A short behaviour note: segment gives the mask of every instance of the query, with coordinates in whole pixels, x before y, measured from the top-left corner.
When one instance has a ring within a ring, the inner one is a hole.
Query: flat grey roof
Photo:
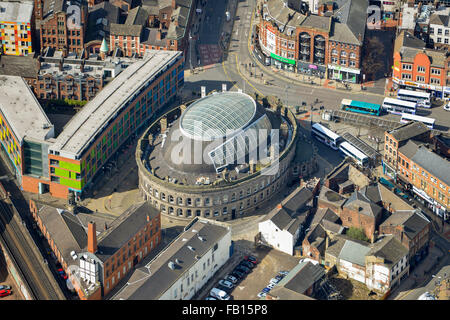
[[[33,2],[29,1],[19,2],[10,2],[2,1],[0,4],[0,8],[3,8],[0,11],[0,21],[17,22],[31,23],[31,18],[33,10]]]
[[[85,105],[71,120],[66,126],[64,130],[57,138],[54,145],[51,149],[59,151],[61,156],[71,158],[75,158],[80,155],[98,133],[100,132],[122,107],[127,100],[142,87],[144,83],[150,79],[166,66],[183,53],[172,51],[167,51],[149,50],[143,60],[134,63],[127,68],[97,94],[94,99]]]
[[[35,140],[42,141],[53,137],[53,126],[42,108],[27,84],[23,78],[18,76],[10,76],[2,75],[0,78],[0,110],[7,122],[12,132],[18,139],[21,145],[25,137]]]

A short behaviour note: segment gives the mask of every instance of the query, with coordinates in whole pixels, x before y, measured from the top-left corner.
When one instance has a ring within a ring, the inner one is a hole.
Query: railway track
[[[25,237],[19,225],[13,217],[13,212],[11,207],[3,201],[0,201],[0,220],[1,238],[14,258],[20,271],[23,275],[27,284],[31,291],[32,296],[38,300],[56,300],[65,299],[59,287],[55,289],[49,277],[49,273],[44,270],[43,262],[31,247],[32,246]]]

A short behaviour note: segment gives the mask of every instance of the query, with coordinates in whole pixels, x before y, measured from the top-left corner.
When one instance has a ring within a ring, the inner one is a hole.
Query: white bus
[[[403,113],[414,114],[416,113],[416,104],[417,103],[398,99],[389,98],[385,98],[382,104],[383,109],[384,109],[388,112],[400,115]]]
[[[402,100],[414,102],[420,107],[429,108],[431,108],[431,102],[430,93],[416,91],[401,89],[397,91],[397,98]]]
[[[338,150],[338,147],[341,141],[343,140],[342,137],[318,123],[314,123],[311,130],[313,135],[316,139],[329,146],[334,150]]]
[[[356,160],[356,161],[359,165],[363,167],[367,167],[369,163],[369,159],[365,154],[355,147],[348,142],[346,141],[340,144],[339,149],[344,155],[349,156]]]
[[[433,129],[435,121],[435,119],[431,118],[414,115],[403,113],[405,114],[402,114],[400,122],[403,123],[407,123],[412,121],[421,122],[425,124],[428,128]]]

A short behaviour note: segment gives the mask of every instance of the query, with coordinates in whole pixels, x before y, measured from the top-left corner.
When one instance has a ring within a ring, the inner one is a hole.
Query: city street
[[[282,71],[263,66],[251,53],[251,31],[254,25],[258,23],[259,19],[254,17],[255,1],[251,0],[244,1],[228,0],[230,7],[233,1],[238,4],[233,25],[229,23],[223,23],[223,11],[216,10],[210,11],[210,2],[206,6],[206,13],[210,18],[201,26],[197,41],[198,45],[212,46],[221,34],[231,34],[228,52],[223,54],[224,61],[210,65],[197,73],[188,75],[185,80],[185,91],[200,93],[200,86],[206,86],[206,91],[210,92],[214,90],[221,91],[222,82],[227,84],[227,90],[235,90],[240,89],[247,93],[256,92],[261,95],[273,95],[282,99],[283,103],[293,106],[299,105],[304,101],[310,106],[318,98],[319,102],[315,107],[324,105],[325,109],[336,110],[340,109],[340,101],[344,98],[381,104],[384,98],[382,94],[358,90],[331,89],[324,86],[326,80],[320,80],[320,83],[310,84],[303,84],[302,81],[308,82],[307,76],[290,74],[289,76]],[[441,107],[436,106],[431,109],[419,109],[418,115],[436,118],[435,128],[444,131],[448,131],[450,126],[450,114]],[[400,116],[389,114],[384,114],[383,118],[400,121]],[[222,23],[215,23],[216,27],[211,29],[212,22],[207,21],[214,21]],[[385,83],[385,78],[377,81]],[[253,64],[249,68],[249,63]]]

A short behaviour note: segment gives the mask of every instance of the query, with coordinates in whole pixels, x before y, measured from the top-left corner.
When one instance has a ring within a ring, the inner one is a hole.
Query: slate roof
[[[140,268],[132,274],[133,282],[129,281],[113,298],[115,300],[125,299],[134,300],[158,300],[165,292],[197,262],[196,256],[202,256],[207,252],[229,232],[228,228],[202,220],[198,220],[186,231],[180,234],[165,250],[146,265],[145,268]],[[180,262],[173,271],[168,265],[169,260],[174,262],[178,258]],[[205,241],[200,240],[197,234],[201,236]],[[188,246],[193,247],[195,251],[190,250]],[[135,274],[139,271],[139,275]]]
[[[298,293],[303,294],[315,283],[321,279],[325,276],[325,272],[324,268],[317,264],[314,264],[308,261],[303,261],[290,270],[289,274],[280,281],[277,286],[284,287]]]
[[[382,208],[369,199],[362,193],[359,191],[355,191],[347,200],[344,205],[344,207],[354,210],[371,217],[375,218],[381,214]]]
[[[450,186],[450,162],[444,158],[433,152],[429,150],[424,146],[419,146],[418,150],[411,159],[414,162],[430,173],[439,180],[446,184],[448,186]]]
[[[401,198],[381,184],[377,183],[365,187],[360,190],[360,192],[373,202],[378,203],[382,202],[389,206],[390,203],[391,208],[395,211],[401,211],[405,210],[410,211],[414,211],[414,208],[407,203]]]
[[[342,5],[333,15],[340,23],[335,23],[332,37],[329,39],[332,40],[358,45],[362,45],[364,42],[366,23],[368,0],[349,0]]]
[[[282,201],[283,208],[285,208],[289,214],[293,215],[294,214],[300,209],[304,207],[311,200],[313,196],[313,194],[309,189],[305,187],[301,187],[296,189],[290,194]]]
[[[276,208],[268,215],[267,220],[271,220],[280,230],[286,229],[284,228],[293,220],[291,216],[287,212],[284,208],[280,209]]]
[[[403,30],[399,33],[399,34],[395,40],[394,48],[394,52],[400,51],[402,47],[416,48],[419,49],[426,47],[426,43],[422,40],[416,37],[411,33],[409,31]]]
[[[332,204],[336,206],[340,206],[344,204],[345,203],[347,199],[336,192],[324,186],[322,186],[318,198],[319,200]]]
[[[370,255],[378,257],[384,258],[384,265],[391,267],[398,263],[402,258],[408,254],[408,249],[401,244],[395,237],[391,235],[387,235],[373,244],[371,250],[365,255]]]
[[[406,144],[402,146],[398,149],[398,152],[402,154],[408,158],[409,159],[410,159],[414,156],[417,151],[419,146],[419,142],[413,141],[415,140],[409,139]]]
[[[448,52],[444,51],[428,49],[420,49],[416,48],[402,47],[400,50],[401,57],[402,62],[406,62],[413,63],[415,58],[418,53],[425,53],[428,57],[430,61],[432,67],[445,68],[446,64],[446,60]]]
[[[430,17],[430,25],[432,24],[439,25],[447,27],[449,26],[450,16],[446,15],[432,14]]]
[[[159,215],[159,211],[152,206],[147,203],[149,202],[142,202],[137,204],[132,205],[128,209],[109,225],[108,229],[98,237],[98,251],[96,254],[101,261],[105,261],[131,239],[135,236],[138,231],[147,223],[147,214],[152,219]]]
[[[141,7],[137,7],[132,9],[128,12],[128,14],[125,23],[125,24],[130,25],[145,25],[148,19],[149,14],[146,10]]]
[[[268,296],[272,297],[278,300],[316,300],[308,296],[289,289],[285,287],[279,286],[275,286],[271,291],[267,293],[267,297]]]
[[[426,132],[430,129],[426,127],[427,126],[422,123],[418,122],[411,122],[406,124],[405,124],[398,127],[388,132],[389,133],[399,142],[413,138]]]
[[[427,226],[430,222],[422,213],[411,211],[404,211],[393,214],[380,225],[380,229],[386,226],[403,226],[405,235],[410,239],[412,239]]]
[[[308,15],[310,16],[306,16],[300,23],[300,26],[312,28],[328,32],[330,29],[330,24],[331,26],[332,21],[331,17],[327,17],[315,15]]]
[[[86,33],[86,42],[94,40],[103,40],[103,38],[107,39],[109,43],[110,25],[113,23],[119,23],[120,15],[120,9],[109,2],[105,1],[95,5],[89,9],[88,25]]]
[[[110,34],[120,36],[134,36],[138,37],[141,35],[143,27],[142,25],[132,25],[120,24],[112,23],[110,26]]]

